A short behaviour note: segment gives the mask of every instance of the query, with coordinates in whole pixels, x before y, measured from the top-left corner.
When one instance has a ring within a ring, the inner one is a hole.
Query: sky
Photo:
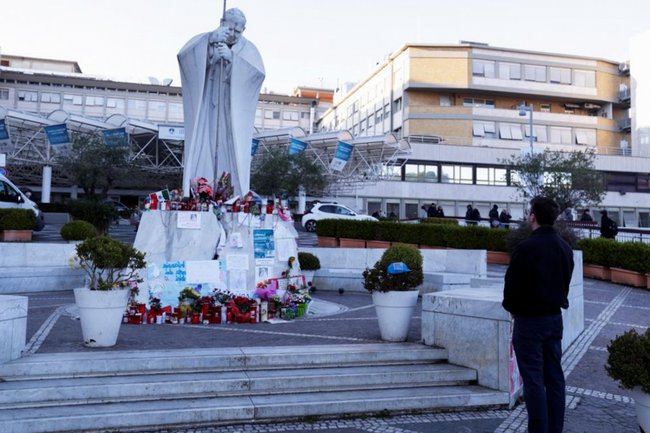
[[[239,7],[247,16],[247,26],[244,36],[256,45],[262,56],[267,71],[263,90],[286,95],[297,86],[335,88],[347,82],[357,82],[370,74],[378,63],[407,43],[455,44],[462,40],[481,42],[498,47],[596,57],[620,62],[628,60],[629,38],[650,28],[650,0],[546,0],[534,2],[521,0],[227,0],[227,7]],[[0,54],[7,54],[77,61],[85,74],[127,81],[147,82],[148,77],[173,78],[173,85],[180,85],[176,54],[192,36],[218,27],[224,0],[4,0],[0,10]]]

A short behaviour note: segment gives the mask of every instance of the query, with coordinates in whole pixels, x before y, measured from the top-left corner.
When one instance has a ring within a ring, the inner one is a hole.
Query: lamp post
[[[533,153],[534,138],[533,123],[533,108],[532,104],[530,105],[525,105],[523,102],[519,107],[519,116],[525,116],[527,111],[529,114],[529,136],[530,150],[531,156]]]

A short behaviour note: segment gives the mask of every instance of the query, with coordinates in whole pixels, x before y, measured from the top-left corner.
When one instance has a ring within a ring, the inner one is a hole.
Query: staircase
[[[111,351],[41,354],[32,355],[0,365],[0,433],[36,433],[55,432],[185,428],[192,426],[294,419],[304,417],[403,411],[491,407],[509,404],[507,393],[476,386],[476,371],[447,363],[447,350],[415,344],[381,344],[375,344],[139,351]]]

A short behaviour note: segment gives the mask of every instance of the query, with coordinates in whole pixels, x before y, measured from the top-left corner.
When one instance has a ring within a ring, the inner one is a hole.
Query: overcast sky
[[[246,14],[248,21],[245,36],[257,45],[265,64],[267,77],[263,87],[277,93],[288,93],[297,85],[335,87],[340,83],[357,81],[368,75],[377,63],[405,43],[457,43],[461,40],[484,42],[492,46],[597,57],[617,61],[628,60],[629,38],[650,28],[650,0],[548,0],[535,2],[516,0],[228,0],[227,7],[238,7]],[[215,29],[222,14],[223,0],[4,0],[0,10],[0,53],[78,61],[83,73],[129,81],[146,81],[148,76],[174,79],[173,85],[180,85],[176,53],[195,34]]]

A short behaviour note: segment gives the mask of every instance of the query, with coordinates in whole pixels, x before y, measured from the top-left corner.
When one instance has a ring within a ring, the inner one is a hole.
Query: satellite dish
[[[160,84],[159,80],[155,77],[149,76],[148,79],[150,83],[150,84],[155,85],[160,85]]]
[[[173,79],[171,78],[164,78],[162,84],[164,86],[170,86],[173,81]]]

